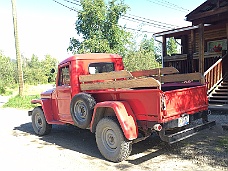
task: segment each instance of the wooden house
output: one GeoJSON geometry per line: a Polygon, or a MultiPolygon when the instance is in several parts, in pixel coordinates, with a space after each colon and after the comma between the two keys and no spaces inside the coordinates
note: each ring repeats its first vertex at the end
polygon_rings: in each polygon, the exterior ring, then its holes
{"type": "Polygon", "coordinates": [[[173,66],[177,68],[181,73],[185,73],[200,72],[204,75],[207,83],[208,88],[208,92],[210,99],[209,103],[224,104],[228,104],[228,51],[227,53],[228,45],[228,0],[207,0],[202,4],[186,16],[186,21],[192,22],[192,26],[175,29],[153,34],[156,37],[162,37],[162,46],[163,66],[173,66]],[[181,49],[181,53],[177,54],[171,54],[171,56],[167,56],[167,39],[172,37],[179,42],[181,49]]]}

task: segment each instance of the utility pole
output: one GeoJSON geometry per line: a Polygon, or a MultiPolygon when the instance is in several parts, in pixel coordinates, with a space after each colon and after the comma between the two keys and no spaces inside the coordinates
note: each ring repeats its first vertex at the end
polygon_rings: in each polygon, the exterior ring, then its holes
{"type": "Polygon", "coordinates": [[[12,4],[12,11],[13,19],[14,31],[15,43],[16,53],[17,65],[18,73],[19,89],[19,95],[22,96],[23,94],[23,89],[24,85],[23,80],[23,75],[22,66],[20,50],[19,45],[18,35],[17,24],[17,20],[16,5],[15,0],[11,0],[12,4]]]}

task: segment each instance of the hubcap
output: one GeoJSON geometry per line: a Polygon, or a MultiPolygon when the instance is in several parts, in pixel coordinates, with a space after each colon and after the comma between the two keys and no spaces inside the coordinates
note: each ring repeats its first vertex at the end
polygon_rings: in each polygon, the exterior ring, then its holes
{"type": "Polygon", "coordinates": [[[74,116],[80,121],[84,121],[86,119],[87,115],[87,107],[84,102],[80,100],[80,101],[77,102],[74,107],[74,116]]]}
{"type": "Polygon", "coordinates": [[[43,124],[42,118],[41,117],[39,113],[38,112],[35,116],[35,124],[38,129],[42,128],[43,124]]]}
{"type": "Polygon", "coordinates": [[[102,135],[102,140],[103,144],[108,151],[115,151],[115,149],[116,149],[118,145],[117,138],[115,132],[111,129],[107,128],[103,130],[102,135]]]}

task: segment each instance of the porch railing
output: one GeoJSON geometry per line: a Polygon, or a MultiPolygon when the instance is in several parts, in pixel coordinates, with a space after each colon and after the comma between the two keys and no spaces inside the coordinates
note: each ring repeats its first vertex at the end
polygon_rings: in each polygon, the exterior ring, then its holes
{"type": "MultiPolygon", "coordinates": [[[[190,56],[186,54],[178,54],[170,56],[164,56],[163,61],[164,59],[164,67],[168,67],[172,66],[178,69],[180,73],[186,73],[199,72],[199,55],[198,53],[194,53],[193,56],[190,56]]],[[[205,71],[209,69],[213,64],[217,62],[218,59],[221,59],[222,55],[222,52],[205,52],[204,57],[204,69],[205,71]]]]}
{"type": "Polygon", "coordinates": [[[209,94],[213,91],[216,86],[223,80],[223,62],[228,55],[227,54],[225,55],[215,63],[204,73],[205,81],[207,83],[208,93],[209,94]]]}

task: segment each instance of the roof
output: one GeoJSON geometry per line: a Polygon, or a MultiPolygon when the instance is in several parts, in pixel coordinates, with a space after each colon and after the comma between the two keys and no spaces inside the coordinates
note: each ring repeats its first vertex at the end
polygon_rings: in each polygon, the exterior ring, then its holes
{"type": "Polygon", "coordinates": [[[178,28],[174,29],[165,31],[153,34],[153,36],[157,37],[167,35],[175,34],[176,33],[180,33],[185,31],[189,31],[195,29],[199,28],[197,27],[199,26],[189,26],[187,27],[178,28]]]}
{"type": "Polygon", "coordinates": [[[193,22],[194,25],[201,23],[206,23],[211,24],[218,21],[225,20],[227,21],[228,17],[228,0],[208,0],[199,6],[194,10],[187,15],[186,16],[186,20],[189,21],[193,22]]]}
{"type": "Polygon", "coordinates": [[[191,29],[192,30],[193,30],[198,28],[198,24],[203,23],[205,27],[208,26],[215,24],[220,24],[228,23],[228,0],[208,0],[199,6],[194,10],[187,15],[186,16],[186,20],[192,22],[192,26],[184,27],[166,31],[161,32],[157,33],[154,34],[155,37],[163,36],[172,37],[176,37],[180,36],[184,34],[189,34],[191,29]]]}
{"type": "Polygon", "coordinates": [[[121,56],[117,54],[103,53],[88,53],[86,54],[77,54],[73,56],[69,57],[61,62],[60,61],[60,65],[71,61],[78,60],[88,60],[99,59],[103,59],[118,58],[122,58],[121,56]]]}

